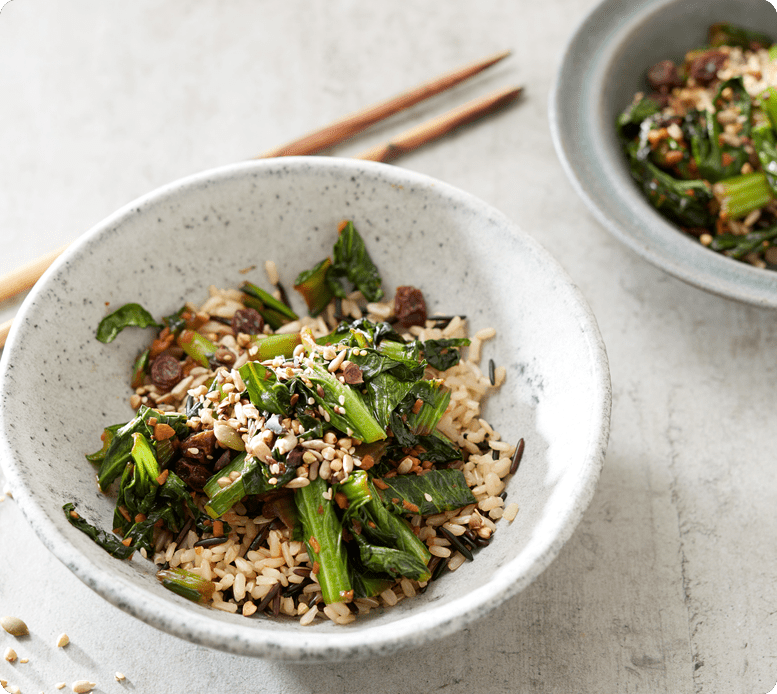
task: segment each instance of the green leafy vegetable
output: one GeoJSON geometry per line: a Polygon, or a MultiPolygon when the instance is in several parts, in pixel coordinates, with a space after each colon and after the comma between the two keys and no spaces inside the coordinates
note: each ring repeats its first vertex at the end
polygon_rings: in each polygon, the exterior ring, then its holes
{"type": "Polygon", "coordinates": [[[342,538],[342,526],[336,514],[333,502],[324,496],[328,486],[325,480],[319,477],[307,486],[297,490],[294,497],[301,525],[303,539],[312,564],[318,569],[317,576],[325,604],[352,600],[353,590],[348,568],[347,557],[342,538]]]}
{"type": "Polygon", "coordinates": [[[190,357],[201,366],[208,367],[210,362],[218,348],[218,346],[196,331],[185,329],[180,332],[177,337],[177,343],[183,350],[190,357]]]}
{"type": "Polygon", "coordinates": [[[764,243],[772,242],[777,239],[777,226],[773,226],[766,229],[751,232],[743,236],[731,234],[722,234],[713,238],[711,246],[714,250],[722,252],[732,258],[740,259],[749,253],[753,252],[762,247],[764,243]]]}
{"type": "Polygon", "coordinates": [[[346,296],[338,279],[345,276],[364,296],[370,302],[380,301],[384,294],[381,288],[381,279],[377,268],[370,258],[363,240],[356,230],[352,222],[348,221],[341,230],[333,250],[334,260],[331,268],[327,274],[328,281],[338,287],[332,291],[337,296],[346,296]]]}
{"type": "Polygon", "coordinates": [[[191,601],[199,603],[206,603],[210,601],[215,591],[215,584],[211,581],[204,578],[190,571],[177,567],[178,568],[160,570],[156,575],[164,587],[191,601]]]}
{"type": "Polygon", "coordinates": [[[745,216],[754,210],[762,207],[772,199],[773,193],[766,176],[763,172],[751,172],[720,181],[712,188],[720,207],[722,219],[737,219],[745,216]]]}
{"type": "Polygon", "coordinates": [[[308,393],[327,413],[331,422],[342,431],[346,432],[350,431],[363,442],[368,443],[386,438],[386,432],[366,405],[358,391],[342,383],[324,367],[310,360],[306,375],[315,388],[308,393]]]}
{"type": "Polygon", "coordinates": [[[124,328],[132,326],[144,328],[147,327],[161,327],[154,319],[152,315],[138,303],[127,303],[101,320],[98,327],[96,335],[97,339],[104,343],[111,343],[124,328]]]}
{"type": "Polygon", "coordinates": [[[382,480],[390,488],[379,492],[383,501],[393,506],[396,512],[402,512],[406,507],[403,502],[408,503],[418,508],[421,515],[432,515],[446,511],[455,510],[477,502],[468,486],[461,471],[454,469],[441,469],[430,471],[422,476],[402,475],[382,480]]]}
{"type": "Polygon", "coordinates": [[[86,534],[97,544],[110,554],[121,559],[125,559],[132,555],[135,549],[124,545],[118,537],[99,528],[91,524],[79,515],[76,511],[74,503],[67,503],[63,505],[63,510],[68,521],[75,527],[86,534]]]}
{"type": "Polygon", "coordinates": [[[283,460],[278,460],[284,471],[276,473],[272,472],[268,463],[254,458],[248,458],[242,453],[225,468],[208,480],[205,486],[206,493],[211,497],[205,508],[206,513],[212,518],[218,518],[247,495],[260,495],[276,489],[280,489],[296,476],[296,467],[283,460]],[[219,487],[217,480],[233,471],[241,473],[238,478],[223,488],[219,487]]]}
{"type": "Polygon", "coordinates": [[[429,365],[438,370],[444,371],[458,364],[460,360],[460,354],[457,347],[469,345],[470,341],[465,338],[448,338],[450,339],[429,340],[424,342],[422,350],[425,358],[429,365]]]}
{"type": "MultiPolygon", "coordinates": [[[[359,470],[352,473],[340,486],[349,503],[347,514],[350,520],[358,520],[361,532],[374,543],[386,547],[401,550],[426,566],[431,556],[423,542],[418,539],[407,522],[387,509],[365,471],[359,470]]],[[[428,580],[430,575],[427,569],[416,580],[428,580]]],[[[410,512],[404,508],[405,513],[410,512]]]]}
{"type": "Polygon", "coordinates": [[[129,461],[134,443],[132,435],[137,432],[143,433],[147,439],[151,439],[153,435],[153,425],[149,424],[149,420],[153,418],[157,423],[170,425],[179,437],[184,438],[189,432],[185,415],[176,413],[164,413],[141,405],[138,411],[136,417],[118,428],[114,425],[108,429],[113,430],[111,440],[102,458],[100,469],[98,475],[98,481],[100,488],[104,490],[121,474],[124,467],[129,461]]]}
{"type": "Polygon", "coordinates": [[[247,295],[244,300],[245,305],[256,309],[273,329],[277,329],[291,320],[296,320],[300,317],[287,305],[256,285],[250,282],[246,282],[241,286],[241,290],[247,295]]]}
{"type": "Polygon", "coordinates": [[[149,367],[150,353],[150,349],[145,349],[138,357],[134,364],[130,384],[133,388],[137,388],[143,385],[144,379],[149,367]]]}
{"type": "Polygon", "coordinates": [[[760,32],[749,30],[743,27],[721,21],[710,26],[708,32],[708,39],[710,46],[715,47],[726,45],[739,47],[752,50],[760,48],[769,48],[774,42],[772,38],[766,34],[760,32]]]}
{"type": "Polygon", "coordinates": [[[711,227],[714,223],[714,216],[709,208],[713,198],[711,185],[703,180],[688,181],[676,179],[660,169],[651,162],[640,158],[635,155],[631,158],[631,173],[653,206],[668,218],[681,226],[696,227],[711,227]]]}
{"type": "Polygon", "coordinates": [[[359,547],[360,560],[364,568],[368,571],[387,574],[393,578],[405,577],[421,581],[428,580],[430,575],[426,563],[417,557],[407,552],[394,548],[371,544],[360,534],[355,534],[354,537],[359,547]]]}
{"type": "Polygon", "coordinates": [[[294,288],[301,293],[306,302],[311,316],[316,316],[324,310],[334,296],[332,288],[327,281],[327,273],[332,264],[328,257],[320,262],[311,269],[301,273],[295,281],[294,288]]]}
{"type": "Polygon", "coordinates": [[[257,362],[246,362],[238,371],[246,386],[250,400],[259,410],[278,414],[284,414],[290,409],[290,395],[288,385],[279,382],[277,377],[273,371],[257,362]]]}

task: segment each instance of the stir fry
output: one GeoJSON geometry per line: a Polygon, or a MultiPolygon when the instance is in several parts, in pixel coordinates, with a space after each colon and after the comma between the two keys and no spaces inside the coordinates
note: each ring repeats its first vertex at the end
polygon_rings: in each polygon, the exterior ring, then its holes
{"type": "Polygon", "coordinates": [[[110,553],[123,560],[138,552],[158,564],[161,584],[183,596],[230,612],[287,614],[308,625],[318,615],[346,625],[359,612],[391,605],[424,589],[432,578],[473,558],[473,550],[488,543],[500,517],[514,518],[518,506],[505,503],[505,481],[516,470],[524,446],[506,443],[480,415],[480,401],[504,380],[505,371],[491,362],[488,378],[478,368],[480,345],[495,333],[484,328],[468,339],[462,316],[428,318],[423,293],[412,286],[398,287],[393,303],[384,303],[381,278],[352,222],[342,224],[332,255],[295,279],[295,288],[304,296],[310,315],[302,318],[291,309],[273,265],[270,273],[276,295],[246,281],[239,290],[216,290],[200,308],[188,303],[159,323],[139,304],[126,304],[100,322],[96,337],[109,343],[127,326],[154,328],[158,335],[134,363],[132,378],[134,419],[104,428],[101,450],[86,457],[96,465],[99,489],[117,495],[112,534],[96,527],[81,516],[72,503],[64,506],[67,519],[110,553]],[[469,359],[462,359],[461,348],[469,348],[469,359]]]}
{"type": "Polygon", "coordinates": [[[777,269],[777,47],[771,37],[721,22],[709,28],[708,45],[688,52],[678,65],[667,59],[653,66],[646,75],[651,92],[639,92],[617,120],[617,131],[629,161],[631,172],[652,205],[671,221],[712,250],[759,267],[777,269]]]}

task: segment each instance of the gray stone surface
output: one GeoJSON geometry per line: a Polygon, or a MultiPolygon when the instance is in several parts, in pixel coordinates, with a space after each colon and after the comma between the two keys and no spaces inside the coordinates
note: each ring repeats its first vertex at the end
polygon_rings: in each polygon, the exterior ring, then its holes
{"type": "MultiPolygon", "coordinates": [[[[432,175],[478,195],[512,218],[551,252],[574,278],[596,313],[609,354],[614,396],[610,445],[598,491],[579,528],[546,573],[494,616],[432,646],[368,665],[297,666],[225,655],[162,634],[117,610],[89,590],[44,549],[11,499],[0,503],[0,611],[24,618],[33,635],[17,642],[0,633],[0,650],[11,644],[29,663],[0,664],[0,677],[28,692],[55,692],[55,683],[89,677],[104,692],[411,692],[633,692],[766,694],[777,682],[775,465],[776,314],[708,295],[660,272],[620,245],[596,222],[568,184],[552,147],[546,115],[549,89],[565,40],[594,3],[589,0],[525,3],[511,0],[371,3],[247,2],[216,3],[12,0],[0,12],[0,223],[0,274],[69,241],[128,201],[175,178],[262,152],[323,123],[472,59],[509,47],[514,56],[481,79],[416,108],[335,152],[352,155],[389,134],[495,87],[517,83],[527,88],[520,106],[398,161],[398,165],[432,175]],[[57,650],[56,637],[66,630],[71,646],[57,650]],[[117,670],[129,678],[122,686],[112,679],[117,670]]],[[[0,322],[12,314],[15,301],[0,306],[0,322]]]]}

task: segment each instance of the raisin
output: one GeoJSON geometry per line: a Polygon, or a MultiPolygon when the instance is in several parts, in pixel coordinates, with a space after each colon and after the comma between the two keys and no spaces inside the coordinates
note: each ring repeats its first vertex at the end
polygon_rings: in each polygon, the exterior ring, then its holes
{"type": "Polygon", "coordinates": [[[667,93],[673,88],[681,85],[681,80],[676,65],[670,60],[664,60],[651,67],[647,74],[647,79],[652,89],[660,93],[667,93]]]}
{"type": "Polygon", "coordinates": [[[727,57],[725,53],[717,50],[711,50],[706,52],[694,59],[689,68],[689,75],[700,85],[707,86],[717,79],[717,73],[721,68],[727,57]]]}
{"type": "Polygon", "coordinates": [[[181,442],[181,451],[188,457],[198,461],[204,461],[207,457],[212,455],[215,447],[216,440],[215,435],[212,429],[209,429],[189,436],[181,442]]]}
{"type": "Polygon", "coordinates": [[[425,301],[421,290],[411,286],[402,286],[397,288],[394,303],[394,312],[401,326],[408,327],[415,325],[423,326],[427,318],[427,311],[425,301]]]}
{"type": "Polygon", "coordinates": [[[181,458],[175,463],[174,470],[177,475],[190,487],[195,490],[201,491],[211,475],[210,471],[203,465],[191,460],[185,458],[181,458]]]}
{"type": "Polygon", "coordinates": [[[264,326],[264,320],[260,313],[255,308],[245,308],[236,310],[231,322],[231,326],[236,333],[242,333],[251,335],[260,334],[264,326]]]}
{"type": "Polygon", "coordinates": [[[181,363],[172,355],[164,352],[152,361],[150,372],[150,377],[153,383],[163,389],[167,390],[171,388],[181,380],[183,374],[181,363]]]}

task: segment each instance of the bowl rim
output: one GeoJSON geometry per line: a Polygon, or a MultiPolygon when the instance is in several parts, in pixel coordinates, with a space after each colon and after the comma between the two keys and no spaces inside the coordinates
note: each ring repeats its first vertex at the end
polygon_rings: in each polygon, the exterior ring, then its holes
{"type": "Polygon", "coordinates": [[[719,296],[760,307],[777,308],[777,271],[764,270],[707,249],[680,231],[650,206],[623,167],[623,163],[605,155],[605,143],[614,133],[603,133],[597,116],[604,110],[600,90],[608,65],[607,58],[619,44],[612,42],[637,31],[642,21],[664,11],[671,6],[685,4],[690,0],[634,0],[627,5],[621,0],[603,0],[585,15],[566,43],[549,95],[548,108],[551,138],[567,178],[597,220],[617,239],[648,262],[690,285],[719,296]],[[608,197],[598,191],[595,182],[597,176],[606,180],[615,193],[608,197]]]}
{"type": "MultiPolygon", "coordinates": [[[[419,184],[459,199],[470,208],[500,220],[554,271],[573,301],[576,321],[589,329],[584,331],[597,397],[591,412],[589,433],[578,470],[578,482],[557,533],[539,548],[527,571],[516,577],[510,570],[513,560],[502,566],[485,585],[441,607],[433,607],[391,623],[390,628],[368,628],[321,634],[293,631],[269,632],[263,629],[213,620],[206,614],[195,614],[136,585],[91,562],[53,523],[50,510],[42,507],[20,480],[19,460],[7,441],[4,407],[0,399],[0,463],[22,513],[45,546],[83,582],[109,602],[150,625],[191,642],[236,654],[288,661],[325,662],[387,655],[412,647],[418,647],[450,634],[489,612],[534,581],[554,559],[577,526],[593,496],[603,463],[608,440],[611,403],[610,377],[605,347],[593,312],[566,272],[533,238],[484,201],[453,186],[423,174],[383,164],[331,157],[287,157],[230,164],[187,176],[157,188],[120,208],[79,237],[50,267],[28,295],[18,313],[16,325],[22,325],[29,307],[46,289],[49,281],[80,249],[148,203],[170,196],[204,181],[281,167],[318,166],[355,173],[368,172],[386,177],[400,185],[419,184]]],[[[0,389],[4,385],[10,358],[19,348],[16,330],[12,329],[0,363],[0,389]]]]}

